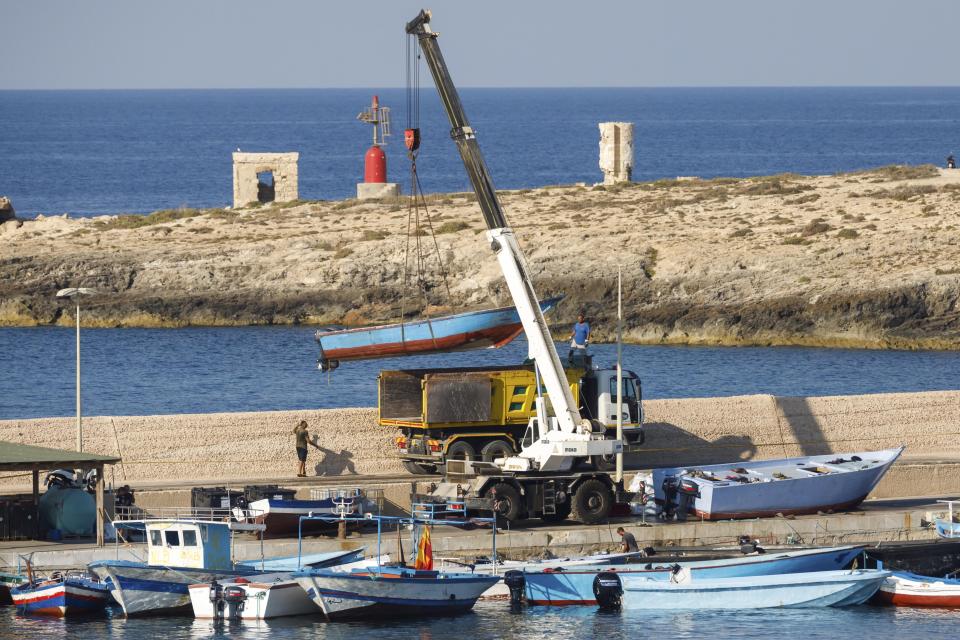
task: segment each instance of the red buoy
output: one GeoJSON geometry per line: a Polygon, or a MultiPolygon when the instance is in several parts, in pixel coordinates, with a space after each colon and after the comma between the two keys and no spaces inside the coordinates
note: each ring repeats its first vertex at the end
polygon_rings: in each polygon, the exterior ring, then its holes
{"type": "Polygon", "coordinates": [[[386,165],[386,154],[380,146],[374,145],[369,148],[365,155],[364,183],[385,183],[387,174],[386,165]]]}

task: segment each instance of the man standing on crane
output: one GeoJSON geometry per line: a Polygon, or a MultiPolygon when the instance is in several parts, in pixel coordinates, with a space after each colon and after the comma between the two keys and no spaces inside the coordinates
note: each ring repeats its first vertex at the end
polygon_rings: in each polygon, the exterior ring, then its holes
{"type": "Polygon", "coordinates": [[[571,341],[568,357],[568,361],[573,362],[575,350],[582,350],[585,356],[587,346],[589,342],[590,331],[590,327],[589,323],[585,321],[585,317],[583,313],[579,313],[577,323],[574,324],[570,337],[571,341]]]}

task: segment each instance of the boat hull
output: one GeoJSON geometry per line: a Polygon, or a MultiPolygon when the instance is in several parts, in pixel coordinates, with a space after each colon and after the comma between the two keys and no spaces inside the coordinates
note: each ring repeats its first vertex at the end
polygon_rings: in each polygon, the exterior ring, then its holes
{"type": "Polygon", "coordinates": [[[693,580],[687,583],[676,583],[648,580],[644,578],[626,576],[622,579],[624,592],[622,602],[623,609],[650,609],[661,610],[694,609],[701,610],[828,607],[851,606],[863,603],[875,594],[884,578],[888,577],[890,572],[871,570],[838,571],[709,580],[693,580]]]}
{"type": "Polygon", "coordinates": [[[863,462],[829,466],[827,461],[838,456],[834,455],[682,468],[653,470],[653,483],[659,501],[666,502],[666,497],[662,485],[667,477],[684,477],[697,485],[698,494],[689,507],[690,512],[705,520],[713,520],[767,517],[779,514],[788,515],[808,514],[832,510],[836,511],[854,508],[865,499],[902,452],[902,449],[842,455],[862,457],[863,462]],[[770,479],[746,483],[724,480],[718,482],[691,475],[690,471],[727,479],[735,468],[756,469],[760,478],[765,473],[770,479]],[[782,470],[788,473],[801,473],[803,468],[830,468],[834,472],[772,480],[772,475],[782,470]]]}
{"type": "Polygon", "coordinates": [[[254,569],[234,570],[221,570],[155,567],[121,561],[106,561],[91,564],[90,569],[102,577],[106,576],[111,579],[113,586],[111,593],[128,617],[151,615],[190,615],[192,611],[188,585],[253,575],[258,572],[254,569]]]}
{"type": "MultiPolygon", "coordinates": [[[[317,333],[316,338],[321,350],[320,362],[356,360],[482,348],[499,348],[509,343],[524,330],[515,307],[504,307],[496,309],[465,313],[423,321],[317,333]]],[[[554,307],[562,298],[553,298],[541,302],[541,309],[545,313],[554,307]]]]}
{"type": "Polygon", "coordinates": [[[11,590],[11,596],[18,613],[62,617],[100,613],[104,612],[109,596],[109,592],[106,586],[87,580],[68,579],[65,581],[48,584],[41,583],[33,587],[23,586],[11,590]]]}
{"type": "Polygon", "coordinates": [[[346,574],[324,571],[299,573],[295,577],[305,592],[330,620],[393,616],[424,616],[460,613],[471,609],[484,591],[500,580],[497,576],[434,573],[434,577],[410,577],[386,573],[368,572],[346,574]]]}
{"type": "MultiPolygon", "coordinates": [[[[272,582],[262,582],[254,581],[240,585],[247,596],[240,617],[245,620],[266,619],[315,613],[319,613],[318,607],[306,594],[297,581],[289,579],[272,582]]],[[[210,584],[197,584],[189,587],[192,610],[196,618],[211,619],[215,617],[213,605],[209,598],[210,584]]]]}
{"type": "Polygon", "coordinates": [[[960,608],[960,580],[941,579],[902,572],[896,572],[882,583],[875,597],[875,602],[897,606],[918,607],[960,608]]]}
{"type": "Polygon", "coordinates": [[[621,576],[638,576],[665,582],[671,579],[674,565],[678,565],[689,571],[694,580],[762,576],[837,570],[846,567],[862,552],[863,546],[846,546],[837,548],[804,550],[781,553],[774,553],[721,560],[712,560],[672,563],[658,566],[655,560],[650,568],[645,565],[633,564],[618,566],[574,567],[560,571],[524,572],[525,596],[528,603],[536,605],[595,605],[596,601],[593,591],[593,583],[597,574],[604,571],[614,571],[621,576]]]}

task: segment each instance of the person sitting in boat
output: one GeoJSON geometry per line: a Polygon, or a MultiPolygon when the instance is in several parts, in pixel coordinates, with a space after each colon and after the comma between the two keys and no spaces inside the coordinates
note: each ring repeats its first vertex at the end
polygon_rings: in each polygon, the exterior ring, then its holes
{"type": "Polygon", "coordinates": [[[301,420],[298,425],[294,428],[293,433],[296,438],[296,448],[298,459],[298,470],[297,477],[306,477],[305,467],[307,456],[307,448],[308,444],[320,450],[320,447],[309,439],[308,426],[306,420],[301,420]]]}
{"type": "Polygon", "coordinates": [[[570,337],[571,341],[570,348],[568,355],[568,361],[573,361],[575,351],[582,350],[582,354],[585,356],[590,334],[590,327],[589,323],[585,321],[585,317],[583,313],[579,313],[577,323],[574,324],[570,337]]]}

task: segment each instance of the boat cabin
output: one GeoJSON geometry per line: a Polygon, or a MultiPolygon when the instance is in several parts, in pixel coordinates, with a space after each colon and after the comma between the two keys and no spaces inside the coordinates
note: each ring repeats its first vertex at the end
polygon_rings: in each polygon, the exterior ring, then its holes
{"type": "Polygon", "coordinates": [[[231,552],[231,529],[229,523],[198,521],[159,520],[145,522],[148,548],[148,565],[160,566],[228,570],[232,569],[231,552]]]}

